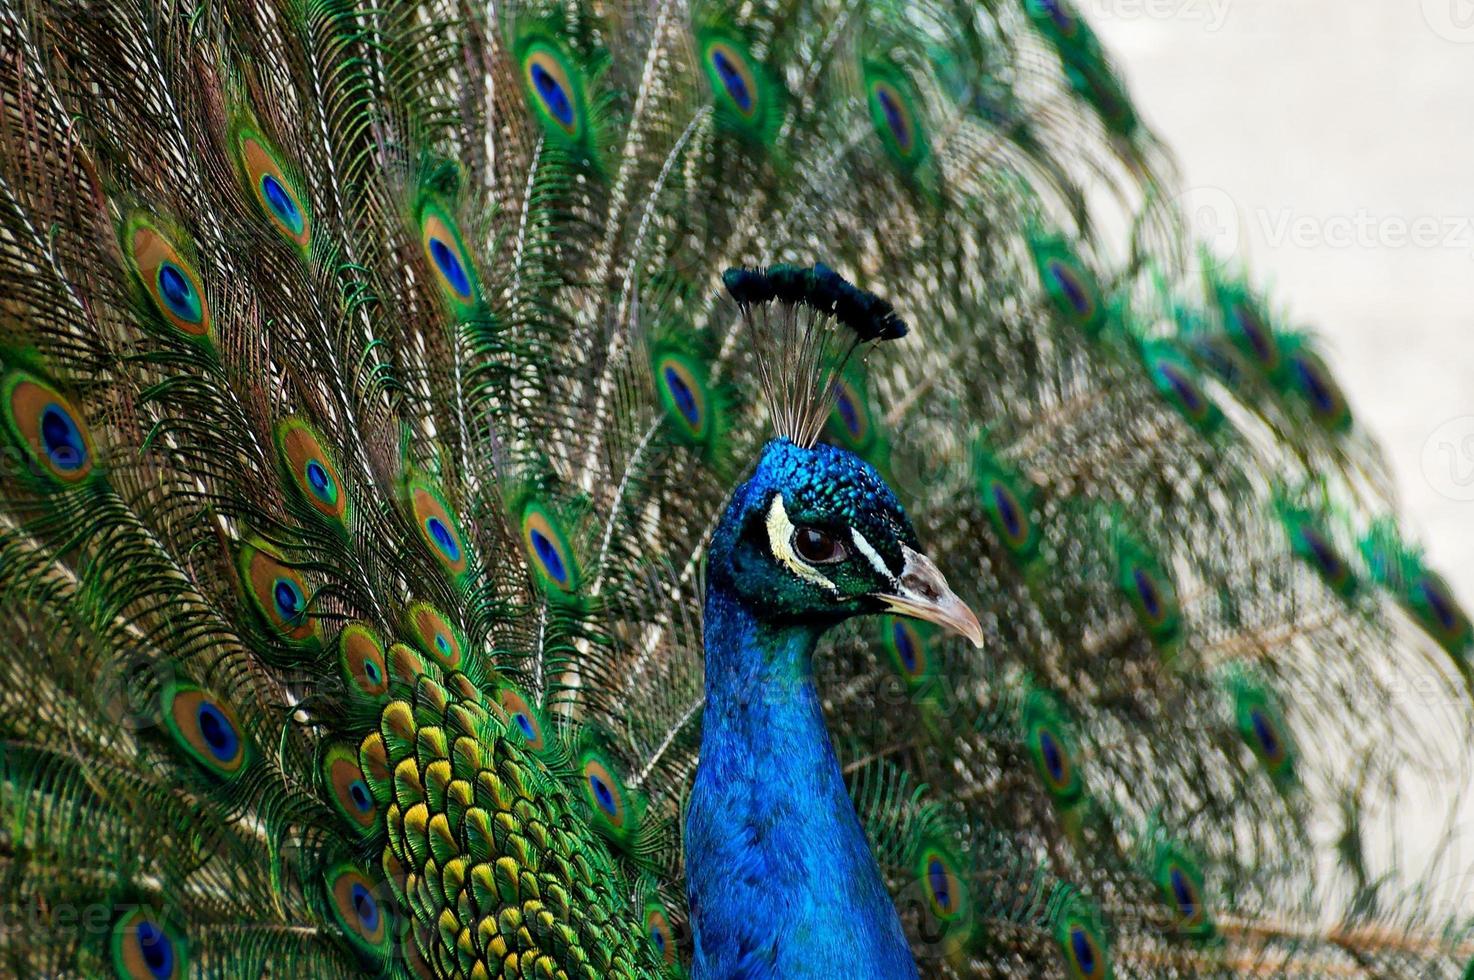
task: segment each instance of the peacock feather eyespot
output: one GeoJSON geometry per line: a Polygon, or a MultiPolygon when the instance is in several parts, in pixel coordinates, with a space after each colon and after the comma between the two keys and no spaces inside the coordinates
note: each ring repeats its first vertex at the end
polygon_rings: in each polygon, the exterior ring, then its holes
{"type": "Polygon", "coordinates": [[[117,918],[112,927],[110,939],[110,956],[115,974],[122,980],[181,980],[188,972],[188,945],[185,939],[168,921],[148,907],[134,907],[117,918]]]}
{"type": "Polygon", "coordinates": [[[329,870],[326,877],[329,910],[345,938],[361,954],[375,961],[382,959],[389,953],[392,942],[392,934],[389,928],[389,910],[381,898],[381,888],[369,879],[361,869],[349,864],[340,864],[329,870]]]}
{"type": "Polygon", "coordinates": [[[1256,307],[1247,297],[1240,295],[1228,298],[1223,305],[1224,319],[1230,339],[1266,374],[1272,374],[1278,371],[1281,363],[1281,352],[1277,338],[1256,307]]]}
{"type": "Polygon", "coordinates": [[[595,829],[617,846],[627,849],[634,840],[639,829],[641,808],[638,801],[621,779],[613,762],[597,748],[588,748],[579,755],[579,770],[584,800],[587,804],[595,829]]]}
{"type": "Polygon", "coordinates": [[[50,384],[24,371],[16,370],[6,375],[0,385],[2,391],[5,428],[35,476],[48,482],[72,485],[83,483],[95,473],[96,452],[88,424],[71,401],[50,384]]]}
{"type": "Polygon", "coordinates": [[[356,748],[334,744],[324,752],[321,765],[322,781],[332,806],[348,824],[364,834],[377,827],[379,813],[378,806],[361,766],[356,748]]]}
{"type": "Polygon", "coordinates": [[[1030,513],[1030,503],[1023,498],[999,475],[988,475],[984,480],[982,497],[984,509],[1004,546],[1015,558],[1026,561],[1037,552],[1040,535],[1030,513]]]}
{"type": "Polygon", "coordinates": [[[1306,402],[1315,421],[1327,431],[1339,433],[1350,428],[1352,420],[1349,405],[1342,390],[1324,362],[1312,352],[1301,349],[1288,357],[1290,383],[1306,402]]]}
{"type": "Polygon", "coordinates": [[[885,616],[880,619],[882,644],[890,660],[910,689],[916,689],[928,679],[930,666],[928,634],[917,621],[891,616],[885,616]]]}
{"type": "Polygon", "coordinates": [[[873,127],[889,157],[903,172],[911,172],[927,158],[930,149],[922,123],[922,115],[914,87],[905,72],[890,63],[866,62],[862,67],[867,101],[873,127]]]}
{"type": "Polygon", "coordinates": [[[366,623],[350,623],[341,630],[339,637],[339,665],[349,689],[367,698],[377,699],[388,693],[389,686],[384,645],[380,635],[366,623]]]}
{"type": "Polygon", "coordinates": [[[430,603],[418,601],[409,605],[405,613],[405,622],[417,646],[436,661],[443,669],[450,670],[460,669],[465,644],[459,631],[444,614],[430,603]]]}
{"type": "Polygon", "coordinates": [[[1154,861],[1153,875],[1163,903],[1173,912],[1175,930],[1199,940],[1212,939],[1216,929],[1206,903],[1204,878],[1202,870],[1192,858],[1169,841],[1158,845],[1154,861]]]}
{"type": "Polygon", "coordinates": [[[1222,413],[1202,388],[1197,371],[1188,359],[1171,346],[1158,342],[1150,342],[1143,347],[1143,358],[1154,387],[1188,422],[1200,431],[1210,433],[1218,428],[1223,419],[1222,413]]]}
{"type": "Polygon", "coordinates": [[[247,125],[236,127],[235,142],[237,158],[245,184],[262,213],[279,233],[304,252],[308,247],[311,239],[311,219],[305,196],[298,181],[289,175],[285,162],[261,133],[247,125]]]}
{"type": "Polygon", "coordinates": [[[1172,582],[1163,569],[1145,555],[1135,553],[1130,548],[1121,556],[1118,568],[1118,586],[1130,604],[1140,625],[1158,645],[1169,643],[1177,636],[1181,621],[1179,604],[1172,582]]]}
{"type": "Polygon", "coordinates": [[[534,500],[524,506],[521,519],[521,534],[529,563],[535,578],[543,587],[563,593],[571,593],[577,590],[581,579],[579,567],[561,524],[549,508],[534,500]]]}
{"type": "Polygon", "coordinates": [[[312,593],[306,580],[298,570],[287,565],[261,540],[253,539],[240,546],[237,565],[246,598],[271,633],[282,641],[295,646],[314,644],[320,639],[320,627],[317,617],[308,611],[312,593]]]}
{"type": "Polygon", "coordinates": [[[318,431],[306,420],[293,416],[283,420],[275,427],[274,434],[279,459],[293,491],[318,514],[338,526],[346,529],[349,518],[350,502],[337,466],[318,431]]]}
{"type": "Polygon", "coordinates": [[[165,726],[175,743],[190,757],[218,778],[229,779],[243,771],[248,759],[247,743],[233,710],[224,702],[200,688],[184,683],[176,683],[165,687],[162,693],[162,712],[165,726]]]}
{"type": "Polygon", "coordinates": [[[441,565],[454,582],[461,584],[469,577],[470,561],[458,517],[438,489],[426,480],[416,479],[408,483],[408,496],[413,522],[422,540],[431,554],[441,565]]]}
{"type": "Polygon", "coordinates": [[[1022,717],[1026,747],[1035,769],[1051,799],[1059,806],[1071,807],[1084,796],[1084,781],[1075,763],[1073,737],[1063,712],[1052,696],[1043,691],[1037,690],[1029,693],[1024,702],[1022,717]]]}
{"type": "Polygon", "coordinates": [[[948,923],[959,921],[969,912],[969,895],[956,858],[945,848],[935,843],[927,843],[922,846],[917,871],[926,908],[935,919],[948,923]]]}
{"type": "Polygon", "coordinates": [[[718,18],[696,26],[695,33],[698,55],[716,111],[716,116],[723,126],[753,144],[772,145],[782,120],[783,89],[767,72],[740,28],[718,18]]]}
{"type": "Polygon", "coordinates": [[[1351,566],[1327,535],[1306,518],[1291,524],[1290,529],[1292,551],[1315,571],[1320,578],[1337,594],[1347,598],[1354,595],[1358,588],[1358,581],[1351,566]]]}
{"type": "Polygon", "coordinates": [[[1441,576],[1425,569],[1415,576],[1408,587],[1407,603],[1420,623],[1447,652],[1460,656],[1465,655],[1474,644],[1474,628],[1469,617],[1441,576]]]}
{"type": "Polygon", "coordinates": [[[509,719],[511,732],[524,740],[528,747],[535,753],[542,753],[547,746],[544,725],[540,714],[525,695],[512,685],[504,683],[497,691],[498,701],[509,719]]]}
{"type": "Polygon", "coordinates": [[[705,48],[706,67],[713,80],[713,89],[720,104],[744,118],[750,120],[758,110],[758,86],[745,54],[726,40],[711,40],[705,48]]]}
{"type": "Polygon", "coordinates": [[[588,99],[584,74],[565,45],[551,36],[540,36],[526,44],[520,56],[523,79],[528,101],[547,132],[552,136],[573,144],[584,143],[588,128],[588,99]]]}
{"type": "Polygon", "coordinates": [[[874,424],[871,407],[861,377],[841,376],[834,381],[834,403],[827,421],[826,433],[836,444],[865,458],[877,442],[877,430],[874,424]]]}
{"type": "Polygon", "coordinates": [[[1051,308],[1062,320],[1083,330],[1092,337],[1098,332],[1104,321],[1104,305],[1095,276],[1080,260],[1061,236],[1030,233],[1029,244],[1041,285],[1051,308]]]}
{"type": "Polygon", "coordinates": [[[664,906],[657,901],[647,902],[644,908],[644,923],[646,936],[659,959],[668,969],[676,966],[679,962],[679,954],[677,941],[664,906]]]}
{"type": "Polygon", "coordinates": [[[213,330],[210,310],[198,272],[163,231],[142,215],[135,215],[125,226],[123,234],[124,251],[129,265],[156,311],[167,325],[186,337],[197,340],[208,338],[213,330]]]}
{"type": "Polygon", "coordinates": [[[419,220],[422,246],[432,272],[445,298],[459,317],[464,317],[473,312],[480,298],[479,281],[458,224],[450,212],[437,201],[430,199],[421,208],[419,220]]]}
{"type": "Polygon", "coordinates": [[[1073,980],[1107,980],[1112,974],[1108,943],[1093,909],[1076,895],[1065,904],[1056,921],[1055,937],[1062,954],[1067,975],[1073,980]]]}
{"type": "Polygon", "coordinates": [[[707,442],[713,433],[713,400],[708,383],[705,367],[682,353],[671,351],[657,354],[653,366],[657,395],[672,429],[681,440],[690,444],[702,444],[707,442]]]}
{"type": "Polygon", "coordinates": [[[1090,319],[1096,311],[1096,301],[1090,286],[1079,268],[1061,259],[1056,258],[1047,260],[1045,267],[1048,277],[1046,284],[1051,296],[1065,313],[1074,319],[1082,321],[1090,319]]]}

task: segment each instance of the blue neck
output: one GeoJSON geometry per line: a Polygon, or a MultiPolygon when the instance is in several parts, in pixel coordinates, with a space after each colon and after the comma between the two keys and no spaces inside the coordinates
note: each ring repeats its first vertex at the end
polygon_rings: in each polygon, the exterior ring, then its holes
{"type": "Polygon", "coordinates": [[[686,824],[685,844],[688,893],[696,942],[696,980],[725,980],[729,978],[916,977],[916,970],[891,899],[884,886],[848,794],[824,722],[812,675],[812,656],[822,626],[795,623],[780,628],[763,623],[738,599],[714,555],[705,608],[706,700],[700,758],[686,824]]]}

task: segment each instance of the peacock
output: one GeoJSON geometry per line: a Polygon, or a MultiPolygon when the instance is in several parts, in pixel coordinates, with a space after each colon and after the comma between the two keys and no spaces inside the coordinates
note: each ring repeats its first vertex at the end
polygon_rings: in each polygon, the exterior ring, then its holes
{"type": "Polygon", "coordinates": [[[1243,265],[1200,249],[1178,208],[1176,167],[1071,0],[394,0],[0,0],[0,972],[18,977],[863,978],[1474,975],[1465,808],[1474,721],[1474,625],[1399,514],[1388,465],[1333,374],[1328,346],[1243,265]]]}

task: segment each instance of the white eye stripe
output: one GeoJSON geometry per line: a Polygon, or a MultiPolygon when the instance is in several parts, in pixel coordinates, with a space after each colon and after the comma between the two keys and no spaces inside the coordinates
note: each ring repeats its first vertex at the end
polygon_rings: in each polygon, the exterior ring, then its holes
{"type": "Polygon", "coordinates": [[[840,591],[831,581],[811,565],[801,559],[792,549],[794,526],[788,517],[781,493],[775,495],[769,509],[766,521],[770,547],[774,557],[801,578],[816,583],[836,594],[840,591]]]}
{"type": "Polygon", "coordinates": [[[857,549],[863,554],[878,573],[891,581],[895,581],[895,575],[886,565],[883,559],[862,534],[857,529],[850,527],[850,534],[857,549]]]}

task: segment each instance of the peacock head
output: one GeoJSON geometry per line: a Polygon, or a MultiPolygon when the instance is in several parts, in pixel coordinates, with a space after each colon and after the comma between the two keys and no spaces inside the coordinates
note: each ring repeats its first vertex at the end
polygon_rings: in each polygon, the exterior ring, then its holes
{"type": "Polygon", "coordinates": [[[737,490],[709,549],[709,573],[762,620],[775,624],[805,624],[826,628],[856,615],[886,612],[933,622],[982,645],[982,630],[974,613],[952,592],[940,571],[921,551],[917,536],[899,501],[874,468],[848,451],[824,444],[807,449],[781,437],[768,443],[751,478],[737,490]]]}

